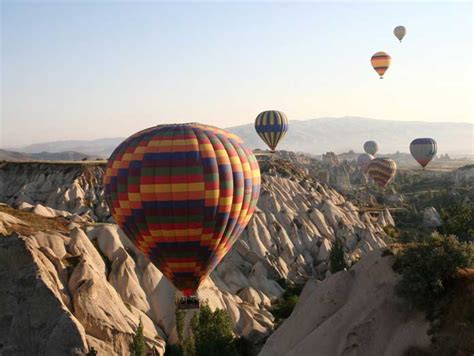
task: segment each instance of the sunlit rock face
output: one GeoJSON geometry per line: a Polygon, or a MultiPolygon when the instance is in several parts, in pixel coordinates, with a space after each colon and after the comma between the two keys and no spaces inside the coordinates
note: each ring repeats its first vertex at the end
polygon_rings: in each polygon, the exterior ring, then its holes
{"type": "Polygon", "coordinates": [[[372,251],[350,270],[338,272],[321,282],[311,278],[307,283],[291,316],[269,337],[260,354],[262,356],[271,356],[314,355],[318,356],[335,355],[403,355],[411,348],[421,348],[430,346],[429,323],[421,312],[412,311],[402,307],[402,301],[396,296],[395,287],[399,277],[391,268],[393,261],[392,256],[382,257],[380,251],[372,251]]]}
{"type": "MultiPolygon", "coordinates": [[[[9,237],[0,239],[0,249],[11,244],[17,244],[19,260],[10,259],[0,266],[0,275],[7,285],[16,285],[20,294],[37,285],[23,275],[22,267],[17,274],[2,273],[13,268],[21,261],[31,267],[38,279],[49,292],[29,301],[31,308],[41,308],[42,303],[47,303],[59,317],[47,321],[48,314],[38,316],[38,323],[51,323],[50,329],[64,322],[66,331],[77,335],[70,344],[57,344],[72,354],[94,347],[101,354],[127,354],[130,340],[139,320],[143,322],[148,350],[163,354],[166,342],[176,342],[175,315],[176,289],[133,245],[113,221],[104,202],[102,181],[104,166],[100,164],[8,164],[0,172],[4,188],[0,193],[0,200],[17,209],[0,211],[0,233],[9,237]],[[44,226],[37,221],[59,221],[58,226],[44,226]],[[36,216],[38,227],[24,216],[36,216]]],[[[225,309],[233,321],[235,333],[258,343],[272,332],[274,319],[267,309],[284,291],[276,281],[282,278],[296,282],[304,282],[310,277],[322,279],[329,273],[329,253],[336,238],[343,243],[348,265],[370,251],[385,246],[388,240],[383,227],[394,223],[388,211],[381,212],[378,217],[362,212],[339,192],[313,178],[311,167],[273,159],[262,163],[262,188],[257,210],[239,240],[198,291],[199,297],[211,307],[225,309]]],[[[11,330],[15,328],[17,318],[23,318],[24,328],[28,328],[28,317],[12,304],[17,302],[1,292],[0,305],[9,310],[9,317],[0,323],[0,343],[14,349],[19,345],[11,330]]],[[[30,342],[43,350],[48,340],[44,335],[32,336],[30,342]]],[[[310,159],[295,156],[307,165],[310,159]]]]}

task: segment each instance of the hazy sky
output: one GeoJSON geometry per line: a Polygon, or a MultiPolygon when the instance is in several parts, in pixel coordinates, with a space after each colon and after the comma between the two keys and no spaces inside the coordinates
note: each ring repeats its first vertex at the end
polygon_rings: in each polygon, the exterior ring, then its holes
{"type": "Polygon", "coordinates": [[[198,121],[224,127],[252,122],[259,112],[268,109],[278,109],[287,113],[289,119],[306,119],[331,116],[361,116],[384,119],[436,121],[473,121],[473,75],[473,11],[471,3],[408,2],[398,3],[163,3],[153,2],[133,3],[95,2],[31,3],[2,1],[2,73],[0,146],[6,147],[62,139],[88,139],[129,135],[141,129],[161,123],[198,121]],[[392,55],[392,65],[381,81],[370,65],[371,55],[380,49],[392,55]],[[406,25],[408,34],[401,45],[391,31],[399,24],[406,25]]]}

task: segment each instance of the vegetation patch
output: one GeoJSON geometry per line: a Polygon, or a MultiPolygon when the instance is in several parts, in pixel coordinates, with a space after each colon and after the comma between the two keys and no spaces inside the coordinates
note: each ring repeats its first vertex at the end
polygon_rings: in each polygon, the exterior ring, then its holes
{"type": "Polygon", "coordinates": [[[300,295],[303,289],[304,285],[302,284],[293,284],[288,281],[284,279],[280,279],[277,281],[285,290],[281,299],[269,310],[275,318],[276,327],[278,327],[284,319],[287,319],[291,314],[298,301],[300,295]]]}
{"type": "Polygon", "coordinates": [[[412,306],[426,312],[430,317],[439,301],[448,291],[448,287],[452,281],[456,278],[459,269],[471,267],[474,261],[474,251],[472,245],[467,243],[461,243],[455,236],[443,236],[435,232],[430,239],[424,242],[408,245],[397,255],[396,260],[393,267],[396,272],[400,273],[402,277],[396,288],[397,293],[403,298],[412,306]]]}
{"type": "Polygon", "coordinates": [[[165,355],[170,356],[218,356],[222,355],[231,356],[236,356],[240,355],[247,356],[251,356],[256,354],[251,343],[242,338],[238,338],[234,336],[232,322],[228,314],[223,310],[217,309],[212,312],[208,305],[203,304],[198,312],[193,315],[190,324],[190,329],[187,334],[185,322],[186,312],[182,310],[176,310],[176,322],[179,344],[171,345],[167,345],[165,355]]]}
{"type": "Polygon", "coordinates": [[[50,218],[44,217],[33,213],[12,208],[5,205],[0,205],[0,212],[2,212],[13,216],[25,222],[25,225],[21,224],[16,224],[9,229],[8,233],[16,232],[21,235],[29,236],[38,231],[68,233],[67,227],[68,223],[63,217],[50,218]]]}
{"type": "Polygon", "coordinates": [[[338,240],[336,238],[336,240],[333,244],[331,249],[329,258],[330,262],[330,270],[333,274],[343,270],[347,268],[348,267],[346,262],[344,258],[344,249],[342,243],[338,240]]]}

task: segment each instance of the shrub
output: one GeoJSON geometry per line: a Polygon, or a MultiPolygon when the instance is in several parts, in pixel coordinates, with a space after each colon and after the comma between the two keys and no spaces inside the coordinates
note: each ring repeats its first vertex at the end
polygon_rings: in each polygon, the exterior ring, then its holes
{"type": "Polygon", "coordinates": [[[413,306],[429,313],[433,310],[435,303],[445,294],[447,285],[455,276],[459,268],[463,268],[471,266],[474,260],[474,256],[473,249],[471,244],[461,243],[453,236],[444,236],[434,233],[429,241],[411,245],[401,252],[397,257],[393,267],[396,272],[400,273],[402,277],[396,288],[397,294],[407,301],[413,306]]]}
{"type": "Polygon", "coordinates": [[[344,250],[342,245],[340,241],[336,240],[331,249],[330,254],[330,269],[331,273],[335,273],[345,269],[347,265],[344,258],[344,250]]]}
{"type": "Polygon", "coordinates": [[[291,314],[298,301],[300,295],[304,286],[303,284],[289,284],[287,281],[287,287],[284,292],[282,298],[275,306],[271,308],[270,312],[273,314],[276,319],[277,323],[283,319],[288,318],[291,314]]]}
{"type": "Polygon", "coordinates": [[[143,331],[143,325],[141,319],[140,320],[140,321],[134,336],[133,337],[131,345],[130,343],[130,347],[131,355],[134,356],[144,356],[145,354],[145,343],[143,331]]]}
{"type": "Polygon", "coordinates": [[[285,278],[280,278],[275,281],[284,289],[287,289],[289,285],[288,280],[285,278]]]}
{"type": "Polygon", "coordinates": [[[298,300],[298,296],[294,295],[293,295],[286,298],[285,298],[274,307],[273,307],[271,311],[277,320],[278,321],[279,320],[288,318],[291,314],[298,300]]]}
{"type": "Polygon", "coordinates": [[[96,356],[97,354],[97,352],[94,347],[91,347],[87,353],[86,356],[96,356]]]}

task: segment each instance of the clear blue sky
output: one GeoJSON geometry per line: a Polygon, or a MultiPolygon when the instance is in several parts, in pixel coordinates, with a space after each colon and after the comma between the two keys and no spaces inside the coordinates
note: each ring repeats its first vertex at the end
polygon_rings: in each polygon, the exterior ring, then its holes
{"type": "Polygon", "coordinates": [[[93,2],[25,3],[2,1],[2,107],[0,146],[6,147],[62,139],[88,139],[129,135],[141,129],[161,123],[198,121],[224,127],[252,122],[258,113],[266,109],[278,109],[286,112],[290,120],[337,116],[363,116],[383,119],[437,121],[472,121],[473,82],[472,4],[431,2],[397,3],[134,3],[93,2]],[[379,80],[370,65],[370,56],[381,49],[392,55],[392,64],[384,80],[379,80]],[[408,33],[401,45],[391,31],[398,24],[406,25],[408,33]]]}

